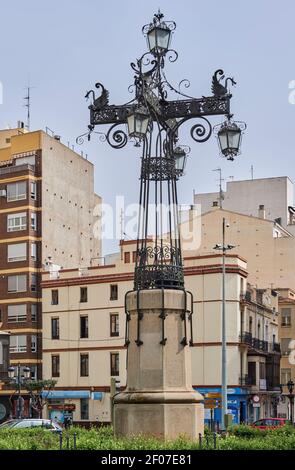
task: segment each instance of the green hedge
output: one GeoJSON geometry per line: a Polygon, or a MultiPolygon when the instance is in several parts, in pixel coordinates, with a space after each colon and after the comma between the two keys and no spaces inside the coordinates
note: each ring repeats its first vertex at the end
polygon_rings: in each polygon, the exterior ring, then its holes
{"type": "MultiPolygon", "coordinates": [[[[173,441],[162,441],[153,437],[140,436],[128,439],[118,438],[114,438],[112,427],[92,428],[88,430],[78,427],[74,427],[67,431],[63,431],[63,448],[66,449],[66,436],[68,435],[70,439],[70,448],[73,448],[74,433],[76,433],[77,450],[136,450],[140,449],[145,450],[195,450],[199,449],[199,443],[191,441],[183,437],[173,441]]],[[[217,437],[217,449],[222,450],[280,450],[295,449],[295,431],[294,427],[288,426],[275,430],[262,431],[243,425],[239,426],[231,426],[228,430],[227,436],[217,437]]],[[[8,449],[23,450],[59,450],[59,435],[46,430],[38,429],[27,429],[17,430],[5,429],[0,431],[0,450],[8,449]]],[[[202,446],[202,450],[214,449],[213,433],[206,433],[206,438],[203,439],[202,446]]]]}

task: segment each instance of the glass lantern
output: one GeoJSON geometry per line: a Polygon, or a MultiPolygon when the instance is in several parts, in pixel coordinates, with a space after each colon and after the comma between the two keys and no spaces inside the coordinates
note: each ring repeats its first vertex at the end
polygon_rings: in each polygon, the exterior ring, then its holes
{"type": "Polygon", "coordinates": [[[143,107],[138,107],[131,112],[127,118],[127,121],[129,137],[137,137],[135,138],[143,139],[147,133],[150,116],[147,109],[143,107]]]}

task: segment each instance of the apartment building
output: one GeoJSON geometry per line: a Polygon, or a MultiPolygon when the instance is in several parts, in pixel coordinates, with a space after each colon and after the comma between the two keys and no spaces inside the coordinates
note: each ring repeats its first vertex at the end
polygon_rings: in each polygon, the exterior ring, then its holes
{"type": "Polygon", "coordinates": [[[245,373],[240,378],[241,384],[248,385],[248,389],[252,396],[248,402],[248,408],[247,413],[248,421],[252,422],[260,418],[267,417],[277,417],[277,406],[279,402],[280,390],[280,366],[281,350],[279,342],[279,323],[278,292],[272,289],[257,289],[248,284],[246,290],[241,296],[241,334],[240,338],[244,353],[247,357],[247,364],[245,373]]]}
{"type": "MultiPolygon", "coordinates": [[[[94,221],[93,208],[102,201],[94,192],[93,165],[71,149],[61,143],[58,136],[52,137],[41,131],[27,132],[23,128],[0,130],[0,329],[10,332],[10,363],[17,368],[30,367],[32,379],[42,377],[42,309],[40,280],[42,265],[53,256],[57,264],[66,268],[90,265],[92,258],[97,259],[101,254],[100,241],[95,238],[92,232],[94,221]]],[[[3,386],[0,392],[0,403],[12,394],[9,388],[3,386]]],[[[29,414],[28,397],[25,398],[25,410],[29,414]]],[[[15,402],[12,402],[12,411],[13,416],[15,412],[15,402]]]]}
{"type": "Polygon", "coordinates": [[[202,213],[210,212],[213,202],[217,201],[222,204],[223,209],[251,216],[257,217],[260,211],[264,211],[266,219],[276,221],[295,236],[295,218],[294,195],[294,183],[286,176],[282,177],[262,178],[227,182],[225,191],[220,192],[204,193],[194,194],[194,204],[200,204],[202,213]]]}
{"type": "Polygon", "coordinates": [[[285,289],[278,289],[279,297],[280,325],[279,323],[279,334],[281,341],[282,356],[281,361],[281,381],[283,394],[279,409],[280,415],[282,417],[290,418],[290,403],[287,397],[288,393],[288,389],[286,385],[290,379],[295,382],[295,336],[295,290],[287,288],[285,289]]]}
{"type": "MultiPolygon", "coordinates": [[[[186,256],[190,253],[197,255],[205,255],[214,253],[214,246],[222,241],[222,229],[223,217],[227,221],[226,233],[226,242],[236,246],[235,251],[247,260],[248,272],[248,282],[260,288],[284,288],[288,286],[295,289],[295,237],[287,230],[275,221],[266,219],[263,210],[260,217],[251,216],[223,209],[214,204],[207,213],[201,215],[194,211],[196,220],[194,226],[200,232],[190,250],[185,252],[186,256]]],[[[186,221],[182,224],[181,231],[188,233],[188,226],[190,222],[186,221]]]]}
{"type": "MultiPolygon", "coordinates": [[[[125,293],[133,287],[133,273],[136,254],[136,243],[132,241],[121,242],[121,254],[114,264],[90,268],[86,270],[61,270],[58,279],[50,279],[50,274],[44,271],[42,285],[43,307],[43,373],[45,379],[53,378],[57,380],[57,385],[50,395],[47,415],[62,420],[65,412],[71,409],[74,422],[82,423],[109,422],[111,418],[110,409],[110,379],[114,376],[123,388],[126,384],[125,310],[124,305],[125,293]]],[[[245,342],[245,335],[249,328],[246,324],[249,320],[245,300],[247,289],[247,265],[245,259],[233,254],[227,256],[226,292],[227,304],[228,386],[229,408],[235,422],[248,419],[253,396],[259,395],[261,406],[256,414],[263,417],[270,413],[275,414],[275,409],[271,408],[273,396],[277,395],[277,370],[270,368],[264,374],[263,366],[257,366],[257,384],[249,384],[245,379],[248,373],[249,362],[260,362],[266,364],[269,358],[279,354],[277,323],[277,308],[256,305],[256,319],[258,331],[253,333],[253,346],[245,342]]],[[[188,256],[184,258],[186,288],[193,293],[194,302],[192,350],[192,366],[193,386],[205,395],[210,392],[221,393],[221,322],[222,300],[222,257],[218,254],[201,256],[188,256]]],[[[220,421],[220,407],[214,410],[215,421],[220,421]]],[[[269,295],[272,302],[275,295],[270,292],[264,298],[269,295]]],[[[210,420],[207,412],[205,420],[210,420]]]]}

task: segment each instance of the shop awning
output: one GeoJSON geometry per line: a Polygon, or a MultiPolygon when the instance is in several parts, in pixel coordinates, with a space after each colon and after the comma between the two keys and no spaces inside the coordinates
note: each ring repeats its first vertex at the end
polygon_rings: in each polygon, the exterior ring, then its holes
{"type": "Polygon", "coordinates": [[[73,399],[90,398],[90,391],[84,390],[51,390],[48,395],[48,391],[44,391],[42,392],[42,396],[43,398],[52,399],[73,399]]]}
{"type": "Polygon", "coordinates": [[[94,400],[102,400],[103,396],[103,393],[101,392],[92,392],[91,395],[91,399],[94,400]]]}

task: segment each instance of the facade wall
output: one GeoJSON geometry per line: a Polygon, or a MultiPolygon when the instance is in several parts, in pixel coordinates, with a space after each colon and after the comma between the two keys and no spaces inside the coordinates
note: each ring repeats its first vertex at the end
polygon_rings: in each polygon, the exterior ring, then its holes
{"type": "Polygon", "coordinates": [[[42,132],[42,172],[43,176],[42,197],[43,206],[46,210],[42,222],[43,246],[43,262],[50,255],[55,263],[59,264],[65,268],[71,268],[79,266],[89,266],[92,258],[101,257],[101,242],[94,237],[93,231],[94,219],[93,211],[96,204],[101,201],[94,193],[94,175],[93,166],[89,161],[77,154],[67,147],[46,134],[42,132]]]}
{"type": "MultiPolygon", "coordinates": [[[[118,260],[117,265],[89,269],[87,274],[82,280],[77,271],[61,271],[59,280],[51,281],[48,274],[43,274],[43,311],[44,333],[43,354],[44,378],[52,378],[52,355],[60,355],[60,376],[57,380],[56,391],[66,392],[89,391],[89,421],[110,421],[110,353],[119,352],[119,375],[115,377],[120,380],[120,387],[126,386],[126,350],[124,346],[125,327],[124,296],[127,291],[132,288],[132,274],[134,266],[132,262],[125,263],[126,258],[132,260],[132,254],[135,248],[134,242],[125,242],[122,247],[122,260],[118,260]],[[89,318],[89,336],[86,340],[79,337],[79,317],[86,314],[89,318]],[[110,336],[110,313],[119,313],[119,336],[114,338],[110,336]],[[80,377],[80,356],[84,353],[89,353],[89,377],[80,377]],[[59,317],[60,339],[51,340],[51,319],[59,317]],[[83,305],[79,302],[80,290],[83,286],[88,288],[88,302],[83,305]],[[59,305],[51,305],[51,289],[59,289],[59,305]],[[118,300],[110,300],[110,287],[113,283],[118,285],[118,300]],[[92,400],[91,392],[101,392],[100,400],[92,400]],[[125,257],[127,251],[131,255],[125,257]]],[[[192,292],[194,297],[192,365],[192,385],[199,390],[213,391],[216,387],[220,390],[221,378],[221,332],[222,288],[221,257],[217,254],[209,256],[185,258],[185,276],[186,288],[192,292]]],[[[230,267],[226,280],[227,313],[228,365],[228,381],[231,398],[230,406],[236,420],[240,419],[243,412],[246,419],[246,408],[249,395],[249,388],[241,386],[241,376],[246,375],[249,349],[241,341],[243,326],[241,315],[241,297],[246,289],[246,261],[228,254],[226,265],[230,267]]],[[[66,397],[63,403],[73,403],[76,407],[73,416],[73,421],[81,421],[80,399],[66,397]]],[[[220,420],[220,409],[215,412],[215,420],[220,420]]],[[[51,403],[54,408],[54,398],[51,403]]]]}
{"type": "MultiPolygon", "coordinates": [[[[280,217],[282,220],[282,225],[286,228],[289,222],[288,211],[288,206],[293,206],[294,202],[293,188],[293,184],[288,177],[276,177],[272,178],[267,178],[248,180],[227,182],[222,205],[224,209],[248,215],[257,217],[259,205],[264,205],[265,209],[266,219],[273,220],[280,217]]],[[[202,208],[202,213],[209,211],[212,206],[213,201],[218,201],[219,193],[206,193],[204,194],[196,194],[194,200],[194,204],[201,204],[202,208]]]]}
{"type": "Polygon", "coordinates": [[[274,286],[283,288],[286,286],[295,287],[295,273],[294,269],[295,261],[295,237],[282,229],[277,225],[270,221],[254,217],[248,216],[214,207],[211,211],[198,218],[197,224],[201,225],[201,242],[199,247],[195,250],[186,253],[189,257],[192,254],[205,255],[209,255],[215,252],[213,248],[216,244],[222,242],[222,220],[224,216],[229,225],[226,229],[226,242],[236,246],[233,251],[246,259],[249,273],[248,281],[252,284],[262,288],[274,286]]]}
{"type": "MultiPolygon", "coordinates": [[[[31,369],[33,377],[42,377],[41,363],[42,357],[42,311],[40,280],[40,273],[45,260],[50,254],[57,265],[81,266],[90,264],[90,258],[97,255],[100,245],[92,236],[94,218],[93,213],[94,201],[100,203],[100,198],[94,194],[93,175],[93,165],[53,138],[41,131],[29,132],[14,129],[0,132],[0,189],[2,193],[0,200],[0,328],[9,331],[11,335],[10,360],[12,365],[28,365],[31,369]],[[26,224],[13,231],[9,231],[8,218],[20,213],[26,217],[26,224]],[[16,292],[9,292],[8,286],[12,276],[25,276],[26,286],[16,292]],[[12,259],[8,257],[8,249],[12,250],[11,245],[16,245],[26,243],[25,251],[26,257],[12,259]],[[19,194],[12,201],[8,196],[8,191],[11,185],[21,184],[24,193],[23,184],[25,182],[25,194],[19,194]],[[32,184],[35,184],[35,195],[32,194],[32,184]],[[73,198],[73,204],[69,203],[68,196],[73,198]],[[11,313],[14,308],[16,315],[12,318],[11,313]],[[36,219],[36,224],[32,223],[32,217],[36,219]],[[67,233],[71,228],[74,235],[67,233]],[[17,347],[13,344],[18,341],[17,347]]],[[[5,394],[9,393],[3,385],[0,395],[5,399],[5,394]]]]}

